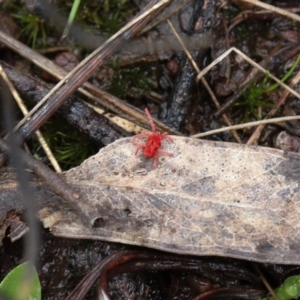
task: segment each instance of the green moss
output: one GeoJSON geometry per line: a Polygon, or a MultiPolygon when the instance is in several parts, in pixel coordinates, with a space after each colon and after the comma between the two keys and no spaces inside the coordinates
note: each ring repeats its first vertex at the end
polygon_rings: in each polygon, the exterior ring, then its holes
{"type": "Polygon", "coordinates": [[[45,46],[47,42],[47,31],[46,26],[43,19],[42,20],[39,16],[28,13],[25,9],[18,9],[18,13],[13,13],[11,14],[13,18],[15,18],[22,28],[23,28],[21,32],[21,37],[24,36],[27,38],[27,44],[32,46],[30,47],[34,48],[38,48],[45,47],[45,46]]]}
{"type": "MultiPolygon", "coordinates": [[[[137,7],[130,0],[103,0],[101,1],[86,1],[80,4],[78,11],[75,17],[75,21],[83,27],[90,31],[98,34],[110,36],[119,30],[123,25],[127,23],[131,15],[133,15],[137,7]]],[[[40,17],[29,12],[16,1],[10,1],[4,6],[23,29],[20,36],[27,39],[27,44],[34,48],[40,48],[46,46],[49,33],[52,27],[48,27],[48,24],[40,17]]],[[[65,1],[59,0],[54,3],[62,15],[69,16],[74,1],[65,1]]]]}
{"type": "Polygon", "coordinates": [[[241,115],[239,123],[245,123],[251,121],[252,117],[258,120],[262,118],[259,113],[259,108],[273,108],[274,104],[270,102],[268,98],[263,96],[266,92],[269,79],[268,73],[266,74],[262,82],[257,85],[255,81],[251,84],[249,89],[245,92],[237,103],[235,103],[234,107],[238,107],[238,113],[241,115]]]}
{"type": "MultiPolygon", "coordinates": [[[[84,1],[81,3],[77,15],[76,13],[75,21],[85,27],[92,31],[102,35],[106,35],[110,36],[119,30],[123,25],[127,23],[130,15],[136,10],[136,6],[132,5],[132,2],[127,0],[104,0],[100,1],[84,1]]],[[[57,5],[65,8],[66,15],[68,14],[73,4],[73,1],[57,1],[57,5]]]]}
{"type": "MultiPolygon", "coordinates": [[[[255,81],[251,84],[249,89],[243,94],[241,98],[234,106],[239,108],[239,112],[241,115],[240,122],[243,123],[249,122],[253,117],[258,120],[262,118],[259,114],[259,109],[264,108],[272,108],[276,106],[272,103],[271,103],[266,94],[274,90],[280,86],[276,83],[270,86],[269,75],[267,72],[262,82],[258,84],[255,81]]],[[[285,82],[291,76],[295,69],[299,65],[300,59],[300,55],[298,55],[297,59],[290,69],[284,76],[280,81],[285,82]]]]}
{"type": "MultiPolygon", "coordinates": [[[[43,126],[41,130],[44,137],[52,151],[56,159],[63,169],[68,169],[77,166],[83,162],[87,158],[96,153],[99,149],[93,145],[76,131],[72,130],[67,124],[64,124],[61,120],[57,121],[53,120],[43,126]]],[[[39,143],[37,141],[34,145],[34,155],[37,159],[45,155],[39,143]]]]}
{"type": "Polygon", "coordinates": [[[151,67],[141,66],[126,68],[122,68],[118,66],[117,60],[114,60],[112,65],[113,69],[113,77],[110,84],[107,89],[112,94],[121,98],[125,98],[130,91],[132,87],[138,88],[143,91],[148,91],[151,86],[151,74],[152,72],[151,67]]]}

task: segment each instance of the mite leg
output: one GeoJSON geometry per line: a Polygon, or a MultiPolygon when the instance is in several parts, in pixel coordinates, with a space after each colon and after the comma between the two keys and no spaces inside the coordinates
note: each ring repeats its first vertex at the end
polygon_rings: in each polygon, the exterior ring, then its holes
{"type": "Polygon", "coordinates": [[[164,154],[169,156],[173,156],[174,155],[173,153],[161,150],[158,150],[154,156],[153,159],[153,169],[155,169],[157,165],[158,161],[158,154],[164,154]]]}
{"type": "Polygon", "coordinates": [[[137,146],[137,148],[135,152],[135,155],[137,155],[140,149],[144,149],[146,145],[138,142],[139,141],[135,141],[133,138],[132,143],[137,146]]]}
{"type": "Polygon", "coordinates": [[[162,139],[167,139],[172,142],[174,142],[173,138],[169,136],[167,132],[166,132],[162,134],[162,139]]]}
{"type": "Polygon", "coordinates": [[[162,154],[164,154],[170,156],[174,156],[174,154],[170,152],[162,150],[158,150],[157,153],[162,154]]]}

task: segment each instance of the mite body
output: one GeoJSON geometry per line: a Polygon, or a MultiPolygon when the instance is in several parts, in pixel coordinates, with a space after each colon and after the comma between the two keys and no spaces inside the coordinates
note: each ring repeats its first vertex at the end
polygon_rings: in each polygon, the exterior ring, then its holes
{"type": "Polygon", "coordinates": [[[152,133],[144,133],[133,136],[132,141],[133,144],[137,146],[137,148],[135,154],[136,155],[138,154],[139,150],[143,149],[143,155],[148,158],[153,158],[153,168],[155,169],[157,165],[158,160],[158,156],[159,154],[163,154],[171,156],[173,156],[173,153],[161,150],[160,149],[162,141],[162,140],[167,139],[172,142],[174,142],[174,140],[169,136],[167,132],[163,133],[156,131],[156,129],[152,118],[148,109],[146,107],[145,112],[146,114],[150,124],[151,125],[152,133]],[[138,138],[144,138],[142,137],[147,137],[146,143],[142,143],[136,140],[138,138]]]}

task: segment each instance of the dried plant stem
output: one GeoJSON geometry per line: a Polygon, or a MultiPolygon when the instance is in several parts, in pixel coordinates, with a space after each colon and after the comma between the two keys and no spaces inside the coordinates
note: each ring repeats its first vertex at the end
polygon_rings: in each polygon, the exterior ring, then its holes
{"type": "Polygon", "coordinates": [[[81,62],[56,85],[18,124],[15,129],[16,130],[20,128],[27,120],[30,117],[49,100],[53,101],[53,99],[62,98],[66,98],[65,93],[71,94],[84,83],[87,78],[98,68],[103,64],[107,56],[115,50],[116,48],[133,34],[132,30],[137,31],[137,26],[145,22],[159,9],[171,0],[162,0],[155,4],[151,8],[141,13],[109,39],[85,59],[81,62]],[[111,49],[111,44],[114,49],[111,49]]]}
{"type": "Polygon", "coordinates": [[[250,3],[254,5],[258,6],[273,12],[281,15],[292,19],[296,21],[300,22],[300,16],[297,15],[286,10],[276,7],[272,5],[267,4],[257,0],[241,0],[244,2],[250,3]]]}
{"type": "Polygon", "coordinates": [[[252,263],[254,264],[252,264],[256,272],[257,272],[265,286],[275,300],[279,300],[277,296],[267,280],[264,275],[256,264],[252,263]]]}
{"type": "MultiPolygon", "coordinates": [[[[289,95],[289,91],[285,90],[278,101],[277,102],[276,107],[271,110],[266,117],[266,118],[270,119],[277,111],[277,110],[285,101],[289,95]]],[[[253,144],[258,138],[265,126],[263,124],[259,126],[258,126],[252,134],[248,140],[246,144],[249,145],[253,144]]],[[[293,79],[290,84],[290,87],[292,87],[296,85],[300,80],[300,71],[293,79]]]]}
{"type": "Polygon", "coordinates": [[[197,77],[198,80],[202,78],[205,74],[217,64],[230,54],[231,52],[235,52],[245,59],[248,63],[255,67],[259,70],[265,74],[268,74],[269,77],[275,81],[280,85],[287,90],[292,94],[299,99],[300,99],[300,94],[295,91],[288,86],[279,79],[270,73],[258,64],[249,58],[242,52],[236,48],[232,47],[221,55],[208,66],[201,71],[197,77]]]}
{"type": "MultiPolygon", "coordinates": [[[[69,184],[65,181],[61,175],[56,173],[50,169],[40,161],[27,154],[21,147],[18,151],[19,157],[26,167],[33,171],[37,175],[43,179],[49,186],[51,190],[63,198],[78,214],[87,225],[93,226],[96,221],[100,216],[99,211],[92,207],[88,203],[87,196],[79,191],[77,191],[69,184]]],[[[0,139],[0,151],[8,155],[11,150],[9,146],[8,142],[1,138],[0,139]]]]}
{"type": "MultiPolygon", "coordinates": [[[[28,114],[28,111],[23,101],[16,90],[12,83],[7,76],[1,65],[0,66],[0,74],[10,90],[10,91],[18,105],[23,114],[26,115],[28,114]]],[[[37,130],[35,133],[40,144],[44,150],[48,158],[56,172],[61,173],[62,171],[58,163],[46,141],[40,131],[41,130],[37,130]]]]}
{"type": "MultiPolygon", "coordinates": [[[[170,21],[171,20],[167,20],[168,24],[176,37],[178,40],[188,58],[194,69],[198,75],[197,79],[201,73],[201,72],[199,68],[186,47],[170,21]]],[[[203,77],[200,79],[210,95],[215,105],[218,109],[221,107],[218,101],[210,87],[205,79],[203,77]]],[[[238,143],[242,143],[241,139],[235,131],[231,131],[235,139],[238,143]]],[[[228,117],[224,114],[222,115],[223,119],[225,123],[229,126],[231,126],[231,123],[228,117]]]]}
{"type": "Polygon", "coordinates": [[[256,126],[266,124],[278,123],[287,121],[298,120],[300,119],[300,115],[297,116],[291,116],[274,118],[257,121],[241,124],[221,128],[202,133],[191,135],[191,137],[195,138],[199,138],[219,133],[231,130],[245,129],[244,128],[256,126]]]}
{"type": "MultiPolygon", "coordinates": [[[[118,115],[123,115],[144,125],[148,127],[148,122],[146,117],[144,113],[134,107],[114,96],[102,90],[88,82],[86,82],[82,85],[87,89],[83,89],[81,86],[78,90],[79,92],[108,110],[113,112],[118,115]]],[[[9,36],[0,30],[0,41],[7,46],[39,67],[52,75],[60,80],[67,76],[67,72],[61,67],[57,65],[47,58],[23,44],[17,40],[9,36]]],[[[161,131],[165,131],[171,133],[175,135],[180,135],[180,133],[161,122],[154,120],[156,127],[161,131]]]]}
{"type": "Polygon", "coordinates": [[[142,30],[139,32],[138,36],[142,35],[147,32],[154,28],[168,19],[173,15],[180,10],[185,6],[191,2],[191,0],[187,0],[187,1],[181,4],[172,11],[165,16],[161,19],[160,19],[153,23],[147,26],[142,30]]]}
{"type": "MultiPolygon", "coordinates": [[[[269,77],[275,81],[281,86],[285,89],[284,95],[278,103],[276,108],[272,110],[268,115],[268,117],[273,116],[277,110],[278,107],[282,104],[289,93],[293,94],[295,96],[300,100],[300,94],[295,91],[290,87],[274,76],[258,64],[256,63],[239,50],[234,47],[232,47],[221,55],[208,66],[203,70],[200,73],[197,77],[200,79],[213,67],[221,61],[226,57],[232,52],[234,52],[238,54],[246,60],[250,64],[265,74],[268,74],[269,77]]],[[[251,126],[262,125],[257,128],[248,141],[247,144],[252,144],[258,136],[263,129],[263,124],[273,123],[276,122],[280,122],[280,118],[276,118],[278,119],[265,120],[243,124],[227,127],[227,129],[223,128],[219,129],[222,131],[214,130],[204,133],[193,135],[193,137],[202,137],[213,134],[226,131],[230,129],[242,129],[251,126]]],[[[299,80],[293,82],[298,82],[299,80]]]]}

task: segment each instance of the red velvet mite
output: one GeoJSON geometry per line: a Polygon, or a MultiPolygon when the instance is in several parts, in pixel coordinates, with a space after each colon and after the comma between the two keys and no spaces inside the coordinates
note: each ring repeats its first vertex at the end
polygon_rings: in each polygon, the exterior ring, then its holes
{"type": "Polygon", "coordinates": [[[151,125],[152,133],[143,133],[133,136],[132,141],[133,144],[137,146],[137,148],[135,152],[135,155],[137,155],[140,149],[143,149],[143,155],[147,158],[153,158],[153,169],[155,169],[157,165],[158,159],[158,155],[161,154],[170,155],[168,156],[173,156],[173,153],[171,153],[166,151],[160,150],[162,140],[167,139],[172,142],[174,142],[174,140],[169,136],[167,132],[163,133],[156,131],[155,125],[148,109],[146,107],[145,112],[146,114],[150,124],[151,125]],[[146,143],[142,144],[134,139],[139,138],[141,137],[145,137],[147,138],[146,143]]]}

